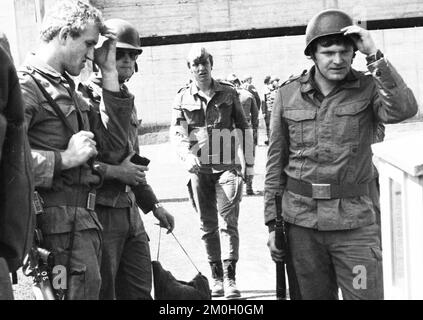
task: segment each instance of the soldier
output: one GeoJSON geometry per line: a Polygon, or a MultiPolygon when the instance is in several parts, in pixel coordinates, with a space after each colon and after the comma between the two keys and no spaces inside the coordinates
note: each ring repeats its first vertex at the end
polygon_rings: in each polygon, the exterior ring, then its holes
{"type": "MultiPolygon", "coordinates": [[[[103,227],[103,242],[101,268],[101,275],[102,281],[100,295],[100,299],[150,300],[152,284],[151,261],[148,239],[143,223],[136,205],[138,204],[145,214],[152,211],[162,226],[171,232],[174,227],[174,219],[158,201],[152,189],[146,182],[144,172],[148,167],[134,164],[131,160],[135,153],[139,153],[137,113],[134,105],[129,128],[129,141],[128,148],[105,153],[99,153],[98,160],[103,162],[104,169],[113,179],[104,182],[103,186],[97,191],[97,197],[96,212],[103,227]]],[[[139,34],[133,25],[121,19],[111,19],[104,22],[107,28],[114,31],[117,37],[116,64],[121,92],[131,96],[125,84],[138,69],[137,59],[142,52],[139,34]]],[[[99,114],[103,95],[103,81],[101,73],[93,76],[88,83],[80,86],[80,89],[89,100],[99,114]]],[[[119,104],[111,107],[119,109],[119,104]]]]}
{"type": "Polygon", "coordinates": [[[376,170],[372,162],[371,144],[377,140],[379,122],[396,123],[416,115],[417,105],[414,95],[397,72],[377,48],[369,32],[353,24],[352,18],[342,11],[332,9],[319,12],[307,25],[305,54],[314,61],[314,66],[308,72],[284,85],[277,92],[273,112],[265,182],[265,220],[270,232],[268,244],[273,260],[281,262],[285,253],[275,247],[275,202],[274,197],[277,192],[283,194],[282,206],[283,216],[287,224],[288,243],[302,298],[307,299],[338,299],[338,285],[344,299],[383,299],[381,250],[379,228],[375,218],[379,195],[376,184],[376,170]],[[366,56],[369,73],[359,72],[351,68],[356,49],[366,56]]]}
{"type": "Polygon", "coordinates": [[[187,64],[192,76],[193,82],[179,91],[174,101],[171,128],[171,137],[179,155],[190,175],[190,194],[200,216],[201,228],[214,282],[212,286],[212,296],[224,296],[229,299],[240,297],[240,292],[236,286],[236,264],[239,258],[239,236],[238,227],[239,205],[242,194],[242,180],[245,174],[236,157],[238,149],[233,137],[237,137],[244,152],[241,156],[245,159],[246,164],[251,164],[252,148],[252,135],[242,109],[237,92],[232,85],[212,79],[211,73],[213,66],[213,56],[203,47],[194,45],[188,55],[187,64]],[[219,215],[221,220],[219,233],[219,215]]]}
{"type": "Polygon", "coordinates": [[[9,49],[9,45],[6,36],[0,32],[0,300],[13,300],[13,292],[9,272],[15,272],[22,264],[24,258],[32,243],[34,217],[31,198],[33,190],[33,185],[30,149],[24,123],[24,117],[21,93],[18,79],[9,49]]]}
{"type": "MultiPolygon", "coordinates": [[[[258,109],[255,97],[246,89],[241,87],[241,84],[238,78],[235,74],[229,74],[226,80],[234,85],[238,93],[240,101],[242,107],[247,121],[249,125],[253,130],[254,149],[253,150],[253,162],[255,157],[255,149],[257,145],[258,116],[258,109]]],[[[255,195],[252,185],[254,174],[254,164],[247,165],[245,178],[246,180],[246,195],[255,195]]]]}
{"type": "Polygon", "coordinates": [[[266,128],[267,140],[264,142],[267,146],[269,142],[270,132],[270,122],[273,106],[275,95],[275,90],[277,89],[278,85],[279,78],[275,77],[271,77],[268,81],[266,90],[264,94],[264,98],[262,107],[262,111],[265,122],[266,128]]]}
{"type": "Polygon", "coordinates": [[[43,233],[43,247],[53,253],[56,267],[66,268],[66,281],[62,281],[55,288],[59,298],[74,299],[98,299],[100,287],[101,225],[94,210],[96,186],[100,183],[104,174],[99,166],[92,161],[97,154],[97,147],[103,152],[110,150],[123,149],[127,146],[128,136],[123,128],[128,128],[134,97],[120,90],[116,67],[116,38],[105,29],[101,13],[93,7],[80,1],[62,1],[55,4],[45,16],[41,30],[41,42],[38,50],[28,56],[19,71],[20,82],[22,89],[28,135],[33,155],[35,185],[37,193],[33,198],[38,206],[37,219],[37,226],[43,233]],[[83,97],[75,91],[75,85],[70,76],[78,76],[88,60],[94,60],[103,73],[103,107],[106,117],[103,122],[97,121],[98,125],[105,124],[103,135],[114,137],[103,141],[102,136],[94,136],[89,120],[89,115],[92,111],[91,107],[83,97]],[[109,38],[98,50],[94,50],[99,38],[100,31],[109,38]]]}
{"type": "Polygon", "coordinates": [[[241,82],[241,87],[242,87],[250,92],[254,97],[255,98],[258,111],[260,111],[261,103],[260,95],[259,94],[256,88],[252,83],[252,76],[250,75],[246,75],[241,82]]]}

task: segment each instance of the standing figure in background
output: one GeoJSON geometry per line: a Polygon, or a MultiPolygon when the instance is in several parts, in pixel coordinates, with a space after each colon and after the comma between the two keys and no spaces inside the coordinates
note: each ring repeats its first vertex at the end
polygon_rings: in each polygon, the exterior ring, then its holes
{"type": "Polygon", "coordinates": [[[238,94],[233,86],[225,82],[212,79],[213,58],[206,48],[194,44],[188,55],[187,60],[187,65],[192,75],[193,82],[180,90],[175,99],[172,110],[171,137],[173,143],[190,176],[189,182],[190,194],[201,221],[202,236],[211,268],[213,281],[212,290],[212,296],[224,296],[229,299],[240,298],[240,293],[236,285],[236,267],[239,257],[239,235],[238,228],[239,206],[242,194],[242,181],[245,176],[245,168],[237,162],[238,148],[243,148],[241,163],[252,164],[251,160],[253,147],[252,134],[241,106],[238,94]]]}
{"type": "Polygon", "coordinates": [[[269,76],[265,78],[265,84],[267,85],[266,90],[264,94],[264,98],[262,106],[262,111],[265,122],[266,128],[267,139],[264,144],[268,145],[269,143],[270,131],[270,123],[273,106],[274,101],[275,97],[275,91],[277,88],[279,78],[275,77],[271,77],[269,76]]]}
{"type": "Polygon", "coordinates": [[[247,90],[254,96],[258,111],[260,111],[261,103],[260,95],[259,94],[256,88],[252,83],[252,76],[250,75],[246,75],[241,82],[241,87],[247,90]]]}
{"type": "Polygon", "coordinates": [[[235,74],[229,74],[226,80],[234,85],[238,93],[240,101],[242,107],[247,121],[250,127],[253,131],[254,148],[253,151],[253,163],[246,166],[246,174],[245,178],[246,182],[246,195],[253,195],[255,194],[252,186],[254,174],[254,170],[255,152],[257,144],[258,118],[258,113],[259,113],[255,97],[251,93],[251,92],[242,87],[240,82],[238,78],[235,74]]]}

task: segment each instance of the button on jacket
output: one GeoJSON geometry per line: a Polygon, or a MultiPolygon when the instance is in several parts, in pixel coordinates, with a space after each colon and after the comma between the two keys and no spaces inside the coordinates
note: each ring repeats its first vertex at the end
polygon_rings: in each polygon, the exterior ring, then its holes
{"type": "Polygon", "coordinates": [[[326,97],[322,95],[313,81],[314,67],[306,74],[280,88],[276,95],[271,124],[271,142],[269,146],[265,185],[265,223],[274,220],[276,215],[274,201],[275,192],[283,194],[283,216],[286,221],[300,226],[322,230],[339,230],[356,228],[371,224],[375,221],[375,212],[374,205],[378,200],[378,192],[372,192],[368,195],[340,199],[318,200],[293,193],[285,189],[287,176],[307,183],[322,184],[360,184],[371,183],[378,176],[372,161],[371,143],[376,142],[379,123],[397,123],[415,115],[418,107],[414,96],[401,77],[387,60],[381,59],[368,66],[370,73],[358,72],[352,69],[346,79],[326,97]]]}
{"type": "MultiPolygon", "coordinates": [[[[236,145],[233,138],[231,144],[228,139],[223,139],[218,143],[212,143],[220,140],[215,138],[220,134],[224,135],[227,133],[232,134],[234,129],[240,129],[245,137],[245,131],[249,126],[244,115],[237,92],[233,86],[228,84],[213,80],[212,84],[215,94],[208,103],[205,98],[194,83],[182,88],[175,98],[172,111],[172,139],[177,148],[178,155],[184,160],[189,153],[199,156],[201,160],[200,173],[215,173],[234,169],[240,167],[236,160],[236,145]]],[[[245,144],[251,143],[251,145],[246,146],[245,150],[252,150],[252,143],[251,139],[245,139],[245,144]]]]}

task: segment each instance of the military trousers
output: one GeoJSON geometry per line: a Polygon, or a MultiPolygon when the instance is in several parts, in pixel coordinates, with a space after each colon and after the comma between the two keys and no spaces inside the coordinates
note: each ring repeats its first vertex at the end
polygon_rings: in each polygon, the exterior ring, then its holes
{"type": "Polygon", "coordinates": [[[209,262],[225,260],[232,260],[237,261],[239,257],[239,236],[238,227],[239,207],[242,195],[242,190],[243,186],[242,179],[238,174],[236,170],[228,170],[220,173],[206,174],[200,173],[191,175],[192,196],[198,213],[199,213],[202,233],[202,239],[204,242],[209,262]]]}
{"type": "MultiPolygon", "coordinates": [[[[96,229],[87,229],[85,230],[79,230],[75,231],[70,265],[70,270],[67,270],[66,277],[67,286],[64,288],[67,289],[66,300],[98,300],[99,296],[101,280],[100,273],[101,247],[101,237],[100,230],[96,229]]],[[[43,246],[54,253],[54,263],[56,268],[67,268],[69,259],[71,232],[66,233],[50,234],[44,234],[43,246]]],[[[57,290],[62,289],[63,281],[59,281],[57,277],[53,282],[53,288],[57,290]]],[[[57,272],[57,276],[60,277],[62,273],[57,272]]]]}
{"type": "Polygon", "coordinates": [[[116,208],[99,205],[96,205],[96,211],[99,219],[103,227],[103,241],[101,271],[102,283],[100,295],[100,300],[151,300],[152,278],[150,249],[149,246],[149,240],[139,213],[138,209],[134,207],[130,208],[116,208]]]}
{"type": "Polygon", "coordinates": [[[340,297],[337,291],[341,290],[342,298],[346,300],[376,300],[383,299],[382,253],[381,252],[379,226],[377,223],[352,230],[328,231],[320,231],[291,224],[288,224],[288,242],[302,299],[311,300],[336,300],[340,297]]]}

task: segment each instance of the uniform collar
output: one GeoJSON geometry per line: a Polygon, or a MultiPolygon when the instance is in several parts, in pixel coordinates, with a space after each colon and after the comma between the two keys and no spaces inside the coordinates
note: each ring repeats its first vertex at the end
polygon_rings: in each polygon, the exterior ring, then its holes
{"type": "MultiPolygon", "coordinates": [[[[301,92],[306,93],[313,91],[317,91],[319,90],[314,80],[315,66],[313,66],[305,75],[301,76],[299,80],[301,84],[301,92]]],[[[360,82],[359,75],[357,71],[353,69],[351,69],[346,78],[339,84],[339,88],[360,88],[360,82]]]]}
{"type": "MultiPolygon", "coordinates": [[[[211,87],[212,87],[214,92],[222,91],[224,90],[222,85],[219,82],[212,78],[211,87]]],[[[199,91],[199,89],[195,83],[193,81],[190,85],[190,91],[191,95],[198,95],[199,91]]]]}
{"type": "Polygon", "coordinates": [[[56,70],[38,57],[35,53],[29,53],[25,60],[25,65],[28,65],[35,69],[40,73],[48,77],[51,81],[56,83],[65,82],[69,82],[70,78],[67,74],[65,76],[61,74],[56,70]]]}

